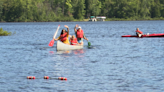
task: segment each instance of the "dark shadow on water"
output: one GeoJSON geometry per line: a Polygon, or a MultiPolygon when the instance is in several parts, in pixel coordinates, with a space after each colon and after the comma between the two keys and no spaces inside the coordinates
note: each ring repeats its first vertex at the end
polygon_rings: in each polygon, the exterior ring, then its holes
{"type": "Polygon", "coordinates": [[[93,46],[87,46],[88,49],[95,49],[95,47],[93,46]]]}
{"type": "Polygon", "coordinates": [[[95,49],[97,47],[92,45],[90,46],[83,46],[86,47],[88,49],[95,49]]]}

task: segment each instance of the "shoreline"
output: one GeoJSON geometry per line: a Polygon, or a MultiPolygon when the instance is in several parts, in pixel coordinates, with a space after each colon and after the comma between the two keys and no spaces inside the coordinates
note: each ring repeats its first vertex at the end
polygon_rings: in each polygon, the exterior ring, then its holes
{"type": "Polygon", "coordinates": [[[123,18],[107,18],[106,21],[143,21],[156,20],[164,20],[164,18],[162,17],[160,18],[127,18],[129,19],[123,18]]]}
{"type": "MultiPolygon", "coordinates": [[[[141,18],[135,19],[136,18],[131,18],[125,19],[127,18],[108,18],[104,20],[107,21],[145,21],[158,20],[164,20],[164,18],[162,17],[160,18],[143,18],[145,19],[141,18]]],[[[80,20],[75,19],[71,21],[19,21],[22,22],[89,22],[89,19],[86,19],[80,20]]],[[[0,23],[18,23],[20,22],[12,21],[13,22],[0,21],[0,23]]],[[[90,22],[92,22],[91,20],[90,22]]]]}

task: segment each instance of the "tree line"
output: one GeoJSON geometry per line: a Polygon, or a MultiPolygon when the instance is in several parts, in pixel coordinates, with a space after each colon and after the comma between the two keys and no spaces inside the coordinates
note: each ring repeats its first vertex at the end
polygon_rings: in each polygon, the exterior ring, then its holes
{"type": "Polygon", "coordinates": [[[141,19],[152,18],[164,18],[164,0],[0,0],[0,21],[13,22],[18,22],[39,21],[67,21],[82,20],[90,17],[91,16],[105,16],[108,18],[122,18],[126,19],[130,18],[132,19],[136,19],[143,18],[141,19]]]}

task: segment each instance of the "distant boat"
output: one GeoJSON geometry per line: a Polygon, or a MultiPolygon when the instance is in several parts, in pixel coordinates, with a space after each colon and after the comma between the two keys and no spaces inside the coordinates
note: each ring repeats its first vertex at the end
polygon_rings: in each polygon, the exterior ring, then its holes
{"type": "Polygon", "coordinates": [[[104,16],[98,16],[95,18],[99,21],[105,21],[106,17],[104,16]]]}
{"type": "MultiPolygon", "coordinates": [[[[144,37],[164,37],[164,33],[158,33],[156,34],[150,34],[142,35],[141,38],[144,37]]],[[[121,37],[138,37],[140,36],[134,35],[124,35],[121,37]]]]}
{"type": "Polygon", "coordinates": [[[89,22],[90,21],[105,21],[106,17],[104,16],[100,16],[94,17],[96,16],[90,16],[89,22]]]}
{"type": "Polygon", "coordinates": [[[93,21],[94,22],[98,20],[94,17],[96,16],[90,16],[90,17],[89,21],[93,21]]]}

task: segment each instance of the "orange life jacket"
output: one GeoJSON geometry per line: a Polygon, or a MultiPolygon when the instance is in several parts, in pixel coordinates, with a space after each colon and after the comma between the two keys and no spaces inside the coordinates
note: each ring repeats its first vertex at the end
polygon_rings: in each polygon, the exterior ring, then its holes
{"type": "Polygon", "coordinates": [[[71,45],[76,45],[77,43],[77,38],[73,39],[75,40],[71,39],[71,45]]]}
{"type": "Polygon", "coordinates": [[[66,40],[67,40],[67,33],[63,33],[65,34],[60,35],[60,39],[62,42],[66,40]]]}
{"type": "Polygon", "coordinates": [[[83,33],[84,35],[83,30],[80,31],[77,31],[76,35],[77,33],[77,38],[83,38],[83,33]]]}
{"type": "Polygon", "coordinates": [[[141,34],[143,34],[143,32],[139,30],[137,30],[135,31],[141,34]]]}

